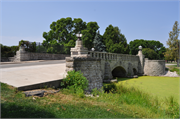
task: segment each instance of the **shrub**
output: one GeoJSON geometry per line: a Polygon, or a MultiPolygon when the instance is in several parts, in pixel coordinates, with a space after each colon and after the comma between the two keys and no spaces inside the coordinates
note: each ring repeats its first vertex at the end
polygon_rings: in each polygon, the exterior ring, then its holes
{"type": "Polygon", "coordinates": [[[1,50],[1,57],[14,57],[12,56],[16,55],[16,51],[20,50],[19,49],[19,46],[7,46],[0,44],[1,50]]]}
{"type": "Polygon", "coordinates": [[[86,90],[88,86],[88,80],[83,75],[80,71],[76,71],[72,70],[74,71],[68,71],[66,78],[64,79],[63,80],[61,84],[62,87],[71,89],[75,90],[73,92],[75,93],[80,92],[81,94],[83,90],[83,93],[85,89],[86,90]]]}
{"type": "Polygon", "coordinates": [[[115,93],[116,93],[117,88],[115,83],[111,83],[107,84],[104,84],[103,87],[104,91],[108,93],[110,92],[115,93]]]}

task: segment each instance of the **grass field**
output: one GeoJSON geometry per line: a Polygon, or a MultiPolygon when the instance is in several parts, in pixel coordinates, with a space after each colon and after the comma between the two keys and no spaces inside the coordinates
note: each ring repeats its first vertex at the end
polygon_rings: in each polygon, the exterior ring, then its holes
{"type": "Polygon", "coordinates": [[[168,97],[165,101],[165,99],[159,100],[161,99],[151,96],[151,94],[161,97],[173,95],[177,99],[179,82],[178,78],[169,78],[142,76],[142,77],[131,79],[124,78],[120,78],[118,83],[112,83],[104,84],[104,89],[110,93],[98,92],[99,97],[82,97],[76,94],[73,94],[70,89],[63,89],[59,92],[55,94],[50,94],[46,96],[42,97],[31,96],[26,98],[24,93],[6,84],[1,83],[1,117],[4,118],[179,118],[179,105],[173,97],[168,97]],[[142,88],[139,91],[136,87],[142,88]],[[131,87],[132,83],[134,87],[131,87]]]}
{"type": "Polygon", "coordinates": [[[132,86],[137,87],[145,92],[152,94],[153,96],[157,96],[162,99],[163,98],[173,96],[178,102],[180,95],[179,96],[180,84],[180,78],[178,77],[163,77],[147,76],[140,76],[142,77],[134,78],[119,78],[118,80],[119,82],[117,83],[122,83],[127,86],[131,87],[132,86]]]}

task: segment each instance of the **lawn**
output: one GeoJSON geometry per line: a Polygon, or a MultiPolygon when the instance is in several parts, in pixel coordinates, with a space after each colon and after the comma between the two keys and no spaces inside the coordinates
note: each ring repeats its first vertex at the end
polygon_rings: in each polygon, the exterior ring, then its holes
{"type": "Polygon", "coordinates": [[[162,99],[163,98],[172,96],[177,100],[179,100],[180,81],[179,83],[180,78],[178,77],[164,77],[148,76],[141,76],[137,78],[119,78],[118,80],[119,82],[117,83],[122,83],[127,86],[131,87],[132,86],[137,87],[145,92],[152,94],[153,96],[157,96],[162,99]]]}

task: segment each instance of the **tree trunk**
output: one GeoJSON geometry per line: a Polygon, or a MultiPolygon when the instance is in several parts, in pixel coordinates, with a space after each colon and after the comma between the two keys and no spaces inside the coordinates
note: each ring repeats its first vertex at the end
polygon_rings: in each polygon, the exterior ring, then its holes
{"type": "Polygon", "coordinates": [[[177,67],[179,67],[179,59],[177,59],[177,67]]]}

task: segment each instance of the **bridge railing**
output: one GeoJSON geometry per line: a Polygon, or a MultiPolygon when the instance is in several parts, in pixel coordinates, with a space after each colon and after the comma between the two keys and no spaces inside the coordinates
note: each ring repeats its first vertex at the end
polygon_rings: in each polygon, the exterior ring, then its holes
{"type": "Polygon", "coordinates": [[[125,61],[132,60],[138,60],[139,58],[139,56],[126,54],[111,53],[104,52],[90,51],[88,51],[88,53],[90,56],[91,57],[101,59],[111,60],[115,60],[121,58],[123,60],[127,60],[125,61]]]}

